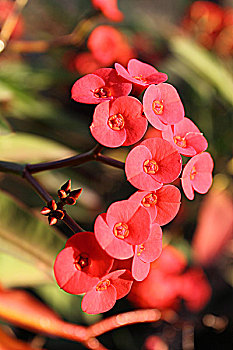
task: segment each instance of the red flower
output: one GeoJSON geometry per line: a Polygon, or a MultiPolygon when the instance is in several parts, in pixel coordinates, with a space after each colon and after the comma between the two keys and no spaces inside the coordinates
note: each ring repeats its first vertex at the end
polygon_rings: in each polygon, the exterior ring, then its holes
{"type": "Polygon", "coordinates": [[[168,126],[162,133],[163,138],[171,143],[176,147],[180,154],[187,156],[193,156],[206,150],[208,144],[205,138],[193,122],[189,118],[185,118],[173,126],[168,126]]]}
{"type": "Polygon", "coordinates": [[[212,158],[210,154],[206,152],[204,152],[193,157],[186,165],[183,171],[181,181],[184,192],[187,198],[191,200],[194,199],[194,190],[199,193],[203,194],[208,191],[212,183],[212,172],[214,164],[212,158]]]}
{"type": "Polygon", "coordinates": [[[71,57],[68,62],[68,64],[70,68],[72,71],[76,71],[81,75],[92,73],[103,66],[100,62],[99,62],[93,57],[92,53],[88,52],[81,52],[75,56],[71,57]]]}
{"type": "Polygon", "coordinates": [[[106,214],[104,213],[98,216],[95,222],[95,226],[94,227],[96,239],[104,250],[111,256],[118,259],[126,259],[132,257],[134,253],[133,246],[144,243],[148,239],[150,232],[150,217],[146,209],[141,207],[139,209],[137,203],[125,200],[123,201],[116,202],[109,206],[106,214]]]}
{"type": "Polygon", "coordinates": [[[115,61],[119,62],[125,66],[129,60],[134,57],[134,52],[130,47],[128,43],[127,38],[118,30],[113,27],[106,25],[102,25],[95,28],[90,35],[88,39],[87,45],[89,49],[92,53],[95,58],[101,63],[106,66],[111,66],[115,61]]]}
{"type": "Polygon", "coordinates": [[[176,309],[178,305],[179,307],[178,291],[180,287],[180,281],[179,276],[174,275],[168,276],[160,271],[154,267],[154,263],[152,263],[151,268],[149,274],[145,280],[139,282],[135,281],[133,284],[132,289],[128,297],[129,300],[134,303],[137,307],[146,308],[156,308],[161,309],[172,308],[176,309]]]}
{"type": "MultiPolygon", "coordinates": [[[[12,12],[14,7],[14,2],[12,1],[6,1],[2,0],[1,2],[0,0],[0,30],[2,25],[7,18],[12,12]]],[[[24,30],[24,25],[23,18],[20,16],[19,16],[15,25],[15,27],[13,31],[11,36],[12,38],[17,39],[21,37],[24,30]]]]}
{"type": "Polygon", "coordinates": [[[136,59],[131,59],[128,63],[127,70],[121,65],[118,63],[115,64],[115,67],[118,74],[130,82],[141,88],[141,92],[147,87],[152,84],[158,84],[163,82],[167,80],[168,78],[166,74],[158,72],[154,67],[148,64],[142,62],[136,59]]]}
{"type": "Polygon", "coordinates": [[[183,21],[183,25],[184,29],[192,33],[197,41],[209,49],[211,49],[214,43],[217,34],[218,34],[222,27],[224,15],[223,9],[218,5],[209,1],[195,1],[190,7],[189,11],[183,21]]]}
{"type": "Polygon", "coordinates": [[[58,254],[54,264],[54,272],[58,285],[67,292],[73,294],[80,294],[86,292],[96,284],[102,276],[109,272],[113,263],[113,259],[108,256],[98,244],[93,233],[89,232],[82,232],[74,235],[67,240],[65,248],[58,254]]]}
{"type": "Polygon", "coordinates": [[[166,224],[170,222],[177,214],[180,207],[181,195],[179,189],[172,185],[166,185],[155,191],[138,191],[133,194],[129,199],[138,203],[138,205],[145,207],[148,211],[151,217],[152,222],[157,223],[161,226],[166,224]]]}
{"type": "Polygon", "coordinates": [[[93,74],[89,74],[77,80],[73,86],[71,91],[72,97],[75,101],[84,103],[93,104],[97,104],[107,100],[111,100],[124,95],[128,95],[132,88],[132,84],[126,82],[121,78],[116,73],[115,69],[109,68],[103,68],[96,70],[93,74]]]}
{"type": "Polygon", "coordinates": [[[142,190],[154,191],[162,187],[163,183],[168,183],[173,181],[180,175],[182,164],[182,159],[178,152],[169,142],[159,138],[151,138],[144,140],[141,144],[130,151],[126,159],[125,170],[128,181],[134,186],[142,190]]]}
{"type": "Polygon", "coordinates": [[[149,273],[150,267],[150,263],[157,259],[160,255],[162,251],[162,230],[158,224],[154,224],[151,228],[150,236],[148,238],[143,244],[137,245],[134,248],[135,251],[132,264],[132,275],[136,281],[141,281],[145,279],[149,273]]]}
{"type": "Polygon", "coordinates": [[[90,128],[93,137],[101,144],[108,147],[118,147],[122,145],[125,146],[131,145],[139,141],[145,133],[147,128],[147,119],[142,114],[142,105],[140,101],[133,97],[125,96],[121,96],[111,103],[112,102],[106,102],[102,103],[96,107],[93,118],[93,122],[90,128]]]}
{"type": "Polygon", "coordinates": [[[162,83],[158,85],[152,85],[148,87],[144,94],[143,101],[144,112],[147,118],[152,125],[156,128],[160,130],[165,130],[167,125],[172,125],[177,123],[184,118],[184,109],[182,103],[178,94],[176,90],[172,85],[166,83],[162,83]]]}
{"type": "Polygon", "coordinates": [[[118,270],[112,272],[105,276],[100,280],[96,284],[93,288],[89,290],[83,298],[81,305],[83,311],[87,312],[89,314],[96,314],[108,311],[112,308],[117,300],[122,298],[129,293],[133,282],[130,271],[125,270],[118,270]]]}
{"type": "Polygon", "coordinates": [[[93,6],[97,9],[98,9],[109,19],[113,21],[119,22],[123,20],[123,16],[122,12],[118,9],[117,2],[117,0],[92,0],[93,6]]]}
{"type": "Polygon", "coordinates": [[[211,296],[211,288],[205,275],[201,268],[191,268],[181,276],[181,283],[182,287],[179,294],[185,301],[186,307],[190,310],[196,312],[202,309],[206,305],[209,300],[211,296]]]}
{"type": "Polygon", "coordinates": [[[187,265],[187,260],[184,254],[179,250],[173,246],[169,245],[167,245],[167,246],[163,248],[163,252],[162,253],[157,261],[153,263],[153,268],[155,268],[168,275],[177,275],[181,274],[187,265]]]}

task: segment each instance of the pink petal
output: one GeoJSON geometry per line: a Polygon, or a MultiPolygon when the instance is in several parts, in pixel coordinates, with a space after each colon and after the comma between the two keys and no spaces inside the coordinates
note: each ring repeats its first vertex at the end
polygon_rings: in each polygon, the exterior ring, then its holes
{"type": "Polygon", "coordinates": [[[155,205],[148,207],[144,207],[142,203],[143,198],[149,194],[153,192],[150,191],[136,191],[128,200],[136,201],[134,202],[138,203],[138,206],[142,206],[147,210],[150,215],[151,219],[151,222],[153,222],[157,214],[157,210],[156,205],[155,205]]]}
{"type": "Polygon", "coordinates": [[[83,268],[82,271],[89,274],[93,276],[100,277],[106,274],[111,268],[113,264],[113,259],[110,258],[100,246],[97,241],[93,232],[81,232],[76,234],[69,238],[66,243],[66,247],[72,247],[77,252],[77,256],[80,254],[86,254],[90,260],[90,264],[83,268]]]}
{"type": "Polygon", "coordinates": [[[124,96],[129,95],[132,89],[132,84],[127,82],[118,75],[115,69],[111,68],[101,68],[97,70],[93,73],[100,77],[105,81],[105,85],[110,88],[112,96],[115,98],[117,98],[121,96],[124,96]]]}
{"type": "Polygon", "coordinates": [[[162,83],[158,85],[152,85],[148,87],[144,95],[143,101],[144,111],[146,116],[152,125],[158,129],[164,130],[164,126],[161,124],[170,125],[175,124],[182,120],[184,116],[184,109],[182,103],[178,94],[176,90],[172,85],[166,83],[162,83]],[[158,115],[153,111],[152,105],[155,100],[163,103],[164,108],[162,113],[158,115]]]}
{"type": "Polygon", "coordinates": [[[196,161],[194,156],[193,158],[188,161],[183,170],[181,181],[182,187],[185,194],[188,199],[193,200],[194,198],[194,192],[191,181],[190,174],[193,167],[196,161]]]}
{"type": "Polygon", "coordinates": [[[130,151],[126,159],[125,168],[126,175],[128,180],[131,184],[137,188],[144,190],[154,190],[158,188],[162,187],[162,183],[157,182],[151,175],[145,173],[143,169],[143,164],[145,160],[152,159],[152,156],[150,150],[146,147],[142,145],[139,145],[130,151]]]}
{"type": "Polygon", "coordinates": [[[127,259],[133,256],[133,247],[123,240],[120,239],[114,236],[113,231],[113,224],[111,228],[109,227],[106,221],[106,214],[101,214],[96,218],[94,229],[96,238],[102,248],[112,257],[119,259],[127,259]]]}
{"type": "Polygon", "coordinates": [[[118,271],[114,271],[111,276],[111,274],[109,274],[112,285],[116,288],[117,294],[116,300],[117,298],[117,300],[122,298],[129,293],[133,283],[133,281],[131,273],[127,270],[120,270],[118,271]],[[122,271],[121,275],[120,272],[120,271],[122,271]],[[116,277],[117,275],[117,279],[116,277]]]}
{"type": "Polygon", "coordinates": [[[205,173],[203,172],[196,174],[194,180],[192,181],[192,185],[195,191],[202,194],[207,193],[212,184],[212,174],[208,172],[205,173]]]}
{"type": "Polygon", "coordinates": [[[120,222],[127,223],[132,218],[136,211],[137,211],[138,207],[136,203],[129,202],[128,200],[122,200],[124,201],[113,202],[115,203],[111,204],[107,211],[106,220],[107,224],[112,230],[115,224],[120,222]]]}
{"type": "Polygon", "coordinates": [[[151,175],[153,179],[161,183],[168,183],[174,181],[179,175],[181,171],[182,167],[182,160],[180,155],[176,149],[167,141],[160,138],[151,138],[145,140],[140,144],[147,147],[151,151],[152,157],[158,164],[159,169],[155,175],[151,175]]]}
{"type": "Polygon", "coordinates": [[[62,289],[69,293],[74,294],[81,294],[87,291],[91,288],[97,283],[99,279],[98,277],[94,277],[82,271],[80,271],[75,267],[74,260],[75,250],[71,247],[67,247],[60,252],[57,257],[54,264],[54,274],[58,284],[62,289]]]}
{"type": "Polygon", "coordinates": [[[143,261],[135,254],[133,259],[132,268],[132,275],[136,281],[142,281],[148,276],[150,269],[150,263],[145,262],[143,261]]]}
{"type": "Polygon", "coordinates": [[[90,127],[90,130],[94,138],[100,143],[105,146],[110,147],[117,147],[121,146],[124,142],[126,138],[126,133],[125,128],[118,130],[117,131],[110,128],[107,123],[109,116],[109,101],[107,101],[99,104],[95,109],[95,111],[93,117],[93,122],[90,127]]]}
{"type": "Polygon", "coordinates": [[[109,285],[107,289],[102,291],[98,291],[94,288],[88,291],[84,297],[83,297],[81,305],[83,311],[89,314],[96,314],[105,312],[109,310],[115,305],[117,293],[115,288],[113,285],[109,285]]]}
{"type": "Polygon", "coordinates": [[[99,215],[96,220],[94,226],[95,237],[102,248],[103,249],[105,250],[107,246],[111,243],[114,238],[114,236],[112,230],[108,225],[106,222],[106,214],[104,213],[100,215],[99,215]]]}
{"type": "Polygon", "coordinates": [[[129,231],[129,235],[125,239],[126,242],[133,245],[140,244],[146,241],[150,234],[150,216],[146,209],[142,207],[139,207],[138,209],[132,217],[128,222],[129,231]]]}
{"type": "Polygon", "coordinates": [[[139,249],[137,253],[140,259],[145,262],[152,262],[157,259],[160,255],[162,251],[162,231],[161,227],[157,224],[153,224],[151,227],[151,231],[149,236],[147,240],[143,243],[143,250],[139,249]]]}
{"type": "Polygon", "coordinates": [[[125,129],[127,137],[123,145],[125,146],[133,144],[137,142],[142,138],[146,131],[147,127],[147,120],[142,114],[142,106],[141,102],[137,99],[133,97],[129,96],[122,96],[117,99],[111,104],[110,111],[110,115],[118,114],[120,113],[124,117],[125,125],[125,129]]]}
{"type": "Polygon", "coordinates": [[[157,215],[155,219],[155,222],[162,226],[163,225],[165,225],[171,221],[177,214],[179,210],[181,202],[181,195],[179,189],[172,185],[166,185],[168,186],[164,186],[156,192],[157,198],[158,198],[156,206],[157,208],[157,215]]]}
{"type": "Polygon", "coordinates": [[[103,101],[103,99],[97,98],[94,96],[93,91],[98,88],[105,86],[105,81],[101,78],[98,76],[94,74],[88,74],[81,78],[76,81],[72,88],[71,93],[73,99],[77,102],[85,103],[90,104],[95,104],[99,103],[103,101]]]}
{"type": "Polygon", "coordinates": [[[145,77],[155,74],[159,72],[152,66],[146,63],[144,63],[136,59],[130,59],[128,63],[128,71],[131,76],[138,76],[142,75],[142,77],[145,77]]]}

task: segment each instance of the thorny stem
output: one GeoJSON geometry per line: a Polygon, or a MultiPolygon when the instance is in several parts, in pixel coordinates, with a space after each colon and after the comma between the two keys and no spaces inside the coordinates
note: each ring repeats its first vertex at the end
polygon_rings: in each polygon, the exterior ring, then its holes
{"type": "Polygon", "coordinates": [[[65,212],[65,215],[63,219],[61,220],[75,233],[82,232],[85,230],[75,221],[65,212]]]}
{"type": "Polygon", "coordinates": [[[104,147],[99,144],[97,144],[93,149],[87,152],[71,157],[56,161],[43,163],[32,164],[28,164],[27,166],[27,170],[32,174],[34,174],[42,171],[49,170],[57,169],[67,167],[78,166],[87,162],[96,160],[108,165],[121,169],[124,169],[124,163],[109,157],[107,157],[101,154],[100,153],[103,148],[104,147]]]}

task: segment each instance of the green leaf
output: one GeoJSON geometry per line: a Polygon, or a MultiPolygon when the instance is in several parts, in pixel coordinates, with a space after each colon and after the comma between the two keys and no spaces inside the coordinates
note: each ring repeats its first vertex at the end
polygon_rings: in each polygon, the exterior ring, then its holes
{"type": "Polygon", "coordinates": [[[30,263],[28,263],[6,253],[0,251],[0,282],[5,288],[20,287],[31,287],[40,284],[48,283],[50,280],[50,276],[40,269],[30,263]]]}
{"type": "MultiPolygon", "coordinates": [[[[28,264],[33,266],[38,270],[43,271],[52,280],[52,268],[55,257],[59,251],[64,247],[65,239],[62,235],[42,221],[37,218],[25,208],[3,192],[0,192],[0,215],[1,219],[0,228],[0,252],[11,255],[16,258],[28,264]]],[[[3,273],[3,267],[0,266],[1,275],[3,273]]],[[[40,279],[41,275],[38,275],[38,279],[40,279]]],[[[13,280],[10,281],[13,285],[13,280]]]]}
{"type": "Polygon", "coordinates": [[[74,155],[74,152],[68,148],[54,141],[41,137],[33,135],[21,133],[12,134],[0,139],[1,158],[7,160],[24,163],[29,162],[46,161],[68,157],[74,155]]]}
{"type": "Polygon", "coordinates": [[[220,93],[224,100],[233,105],[233,81],[232,74],[227,68],[221,60],[216,56],[202,47],[192,40],[188,38],[179,36],[173,36],[170,40],[170,47],[174,55],[180,59],[184,65],[188,67],[195,72],[200,76],[205,79],[220,93]]]}
{"type": "Polygon", "coordinates": [[[101,319],[101,315],[89,315],[84,313],[81,309],[81,302],[82,296],[69,294],[65,292],[55,283],[51,284],[52,283],[43,285],[34,288],[35,291],[51,308],[69,321],[76,322],[81,323],[79,322],[90,324],[97,322],[101,319]]]}

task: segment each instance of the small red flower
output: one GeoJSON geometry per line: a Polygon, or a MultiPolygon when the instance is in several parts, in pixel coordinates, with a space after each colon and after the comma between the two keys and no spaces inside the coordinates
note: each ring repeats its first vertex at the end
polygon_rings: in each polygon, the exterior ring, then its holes
{"type": "Polygon", "coordinates": [[[58,285],[67,292],[73,294],[80,294],[86,292],[96,284],[102,276],[109,272],[113,263],[113,259],[107,255],[97,242],[93,233],[89,232],[82,232],[74,235],[67,240],[65,248],[58,254],[54,264],[54,272],[58,285]]]}
{"type": "Polygon", "coordinates": [[[88,39],[87,45],[89,49],[92,53],[95,58],[101,63],[106,66],[111,66],[114,62],[118,62],[124,65],[126,65],[129,60],[134,57],[134,53],[129,44],[127,39],[120,31],[115,28],[111,26],[106,25],[102,25],[95,28],[90,35],[88,39]]]}
{"type": "Polygon", "coordinates": [[[115,63],[115,68],[118,74],[130,82],[141,88],[141,92],[147,87],[152,84],[158,84],[164,82],[168,79],[167,74],[158,72],[154,67],[148,64],[142,62],[136,59],[131,59],[128,63],[127,70],[121,65],[119,63],[115,63]]]}
{"type": "Polygon", "coordinates": [[[180,295],[185,301],[186,307],[193,312],[197,312],[202,309],[206,305],[209,300],[211,296],[211,288],[207,279],[202,269],[200,268],[191,268],[181,276],[181,282],[182,288],[180,288],[180,295]]]}
{"type": "Polygon", "coordinates": [[[193,156],[206,150],[208,146],[207,140],[205,138],[193,122],[189,118],[185,118],[173,126],[168,126],[162,133],[163,138],[168,141],[176,147],[180,154],[187,156],[193,156]]]}
{"type": "Polygon", "coordinates": [[[97,60],[94,57],[91,52],[80,52],[80,53],[68,59],[68,66],[72,71],[76,71],[81,75],[92,73],[98,69],[103,67],[103,65],[97,60]]]}
{"type": "Polygon", "coordinates": [[[181,121],[184,117],[184,110],[183,105],[178,94],[176,90],[172,85],[166,83],[162,83],[158,85],[150,85],[145,92],[143,99],[144,112],[147,118],[152,125],[156,128],[160,130],[165,130],[167,125],[172,125],[177,123],[181,121]]]}
{"type": "Polygon", "coordinates": [[[182,159],[178,152],[169,142],[159,138],[152,138],[144,140],[141,144],[130,151],[126,159],[125,168],[126,175],[129,182],[138,189],[152,191],[156,190],[162,187],[163,183],[168,183],[173,181],[180,175],[182,164],[182,159]]]}
{"type": "Polygon", "coordinates": [[[131,145],[139,141],[145,133],[147,128],[147,119],[142,114],[142,105],[140,101],[133,97],[127,96],[122,96],[112,102],[106,102],[102,103],[96,107],[93,118],[93,122],[90,128],[93,137],[101,144],[108,147],[118,147],[122,145],[125,146],[131,145]]]}
{"type": "Polygon", "coordinates": [[[132,265],[132,275],[136,281],[141,281],[145,279],[149,273],[150,267],[150,263],[157,259],[160,255],[162,251],[162,230],[158,224],[154,224],[151,228],[150,236],[148,238],[143,244],[137,245],[134,248],[134,255],[132,265]]]}
{"type": "Polygon", "coordinates": [[[89,314],[96,314],[108,311],[115,305],[116,300],[120,299],[129,293],[133,282],[132,277],[130,272],[124,269],[125,270],[120,270],[114,271],[103,277],[96,283],[94,287],[87,292],[83,299],[81,304],[82,310],[89,314]]]}
{"type": "Polygon", "coordinates": [[[117,0],[92,0],[93,5],[95,8],[101,10],[104,15],[104,16],[113,21],[118,22],[122,21],[123,20],[123,16],[122,12],[118,9],[117,2],[117,0]]]}
{"type": "Polygon", "coordinates": [[[138,203],[138,205],[142,206],[147,209],[151,217],[152,222],[159,224],[160,226],[165,225],[174,219],[180,207],[181,195],[179,189],[172,185],[166,185],[155,191],[138,191],[133,194],[129,199],[138,203]]]}
{"type": "Polygon", "coordinates": [[[187,198],[191,200],[194,199],[194,190],[199,193],[203,194],[207,192],[211,186],[212,182],[212,172],[214,164],[212,158],[210,154],[205,152],[195,156],[191,159],[189,161],[186,165],[183,171],[181,181],[184,192],[187,198]]]}
{"type": "Polygon", "coordinates": [[[133,245],[141,244],[148,239],[150,232],[150,216],[145,208],[138,208],[138,204],[131,201],[124,200],[124,201],[115,202],[109,207],[106,214],[104,213],[97,217],[94,228],[96,239],[104,250],[111,256],[117,259],[128,259],[134,255],[133,245]]]}
{"type": "Polygon", "coordinates": [[[127,95],[131,92],[132,84],[126,82],[120,77],[116,73],[115,69],[109,68],[101,68],[97,70],[92,74],[89,74],[77,80],[73,86],[71,91],[72,97],[76,102],[91,104],[97,104],[107,100],[111,100],[124,95],[127,95]]]}

